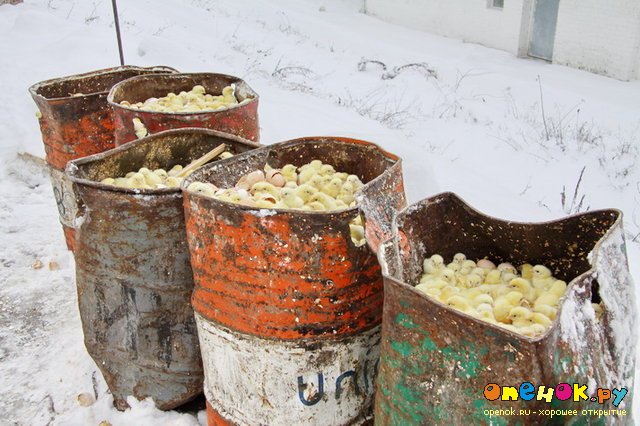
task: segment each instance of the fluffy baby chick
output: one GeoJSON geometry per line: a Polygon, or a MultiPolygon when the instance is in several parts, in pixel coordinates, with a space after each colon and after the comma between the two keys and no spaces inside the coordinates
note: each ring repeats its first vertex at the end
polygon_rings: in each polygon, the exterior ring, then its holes
{"type": "Polygon", "coordinates": [[[532,310],[537,313],[540,313],[544,315],[548,318],[552,320],[554,320],[557,316],[557,309],[553,307],[543,303],[540,303],[537,299],[535,303],[532,310]]]}
{"type": "Polygon", "coordinates": [[[484,278],[484,283],[489,284],[497,284],[501,283],[501,272],[496,269],[492,269],[494,270],[490,270],[484,278]]]}
{"type": "Polygon", "coordinates": [[[358,246],[364,245],[366,241],[365,236],[365,232],[364,227],[360,225],[350,224],[349,225],[351,238],[355,245],[358,246]]]}
{"type": "Polygon", "coordinates": [[[280,199],[280,191],[273,185],[267,182],[257,182],[251,187],[250,192],[254,197],[265,193],[271,196],[276,201],[280,199]]]}
{"type": "Polygon", "coordinates": [[[529,281],[522,278],[516,278],[509,281],[509,286],[512,290],[517,291],[523,294],[524,299],[526,299],[532,305],[536,299],[536,293],[534,289],[530,285],[529,281]]]}
{"type": "Polygon", "coordinates": [[[167,187],[174,188],[180,187],[183,179],[173,176],[169,176],[165,181],[164,183],[167,187]]]}
{"type": "Polygon", "coordinates": [[[168,174],[166,170],[160,168],[160,169],[153,170],[153,173],[162,179],[162,181],[166,180],[168,176],[168,174]]]}
{"type": "Polygon", "coordinates": [[[283,168],[282,166],[281,172],[283,176],[287,182],[297,182],[297,180],[298,176],[296,171],[297,167],[291,164],[286,164],[283,168]]]}
{"type": "Polygon", "coordinates": [[[147,168],[142,167],[139,172],[144,175],[145,181],[149,186],[154,187],[155,185],[163,183],[163,179],[147,168]]]}
{"type": "Polygon", "coordinates": [[[494,302],[494,315],[497,320],[503,322],[507,321],[510,311],[515,307],[519,306],[523,296],[521,293],[513,291],[505,295],[496,298],[494,302]]]}
{"type": "Polygon", "coordinates": [[[532,323],[531,319],[532,315],[531,311],[526,308],[521,306],[518,306],[511,309],[509,313],[508,318],[513,326],[517,328],[529,327],[532,323]]]}
{"type": "Polygon", "coordinates": [[[445,303],[449,306],[467,314],[471,315],[475,315],[475,310],[471,308],[467,301],[464,297],[458,295],[454,295],[447,299],[445,303]]]}
{"type": "Polygon", "coordinates": [[[179,165],[175,165],[168,171],[168,175],[171,176],[175,176],[179,174],[182,171],[183,167],[184,166],[179,165]]]}
{"type": "Polygon", "coordinates": [[[526,327],[523,327],[517,330],[518,332],[519,333],[525,336],[530,337],[536,337],[541,335],[545,333],[546,329],[545,327],[541,325],[536,323],[532,323],[532,324],[526,327]]]}
{"type": "Polygon", "coordinates": [[[521,277],[525,279],[531,280],[533,277],[533,266],[530,264],[527,263],[520,265],[521,277]]]}
{"type": "Polygon", "coordinates": [[[470,270],[474,270],[472,269],[476,268],[476,263],[472,260],[466,259],[468,260],[464,260],[461,264],[461,268],[469,268],[470,270]]]}
{"type": "Polygon", "coordinates": [[[148,132],[146,128],[139,118],[138,119],[137,117],[132,119],[135,134],[138,139],[142,138],[148,135],[148,132]]]}
{"type": "Polygon", "coordinates": [[[331,197],[321,192],[316,192],[318,193],[313,194],[309,200],[311,202],[320,202],[324,206],[326,210],[331,211],[337,210],[338,208],[334,199],[331,197]]]}
{"type": "Polygon", "coordinates": [[[152,189],[152,187],[147,184],[144,175],[141,173],[135,173],[132,177],[128,179],[128,183],[126,187],[130,188],[141,189],[152,189]]]}
{"type": "Polygon", "coordinates": [[[115,183],[115,179],[113,178],[106,178],[102,180],[99,182],[105,184],[110,185],[114,185],[115,183]]]}
{"type": "Polygon", "coordinates": [[[199,182],[192,182],[187,188],[188,191],[192,192],[211,197],[215,196],[218,189],[215,185],[209,183],[199,182]]]}
{"type": "Polygon", "coordinates": [[[339,194],[342,188],[342,184],[341,180],[337,178],[332,178],[329,183],[322,188],[323,192],[328,195],[334,198],[336,198],[339,194]]]}
{"type": "Polygon", "coordinates": [[[283,188],[281,191],[282,201],[286,208],[295,209],[300,208],[304,205],[304,201],[301,197],[297,196],[296,191],[291,188],[283,188]]]}
{"type": "Polygon", "coordinates": [[[441,289],[440,299],[439,300],[444,303],[445,302],[452,296],[457,294],[460,293],[460,289],[454,286],[446,286],[441,289]]]}
{"type": "Polygon", "coordinates": [[[551,293],[557,295],[555,296],[561,297],[565,294],[567,287],[567,285],[565,281],[559,280],[554,280],[551,286],[548,291],[551,293]]]}
{"type": "Polygon", "coordinates": [[[453,262],[454,262],[462,266],[463,262],[467,259],[465,254],[461,253],[456,253],[453,257],[453,262]]]}
{"type": "Polygon", "coordinates": [[[533,312],[531,316],[531,322],[539,324],[546,328],[545,329],[551,326],[552,322],[550,318],[549,318],[545,315],[541,313],[535,312],[533,312]]]}
{"type": "Polygon", "coordinates": [[[296,195],[303,199],[304,203],[308,203],[313,195],[317,193],[318,191],[316,188],[311,185],[307,184],[302,184],[297,187],[296,191],[296,195]]]}
{"type": "Polygon", "coordinates": [[[552,276],[551,271],[543,265],[537,265],[532,268],[533,276],[531,280],[533,285],[537,289],[542,289],[549,288],[555,280],[552,276]]]}
{"type": "Polygon", "coordinates": [[[333,166],[332,166],[328,164],[323,164],[320,168],[318,172],[319,175],[332,177],[336,172],[333,166]]]}

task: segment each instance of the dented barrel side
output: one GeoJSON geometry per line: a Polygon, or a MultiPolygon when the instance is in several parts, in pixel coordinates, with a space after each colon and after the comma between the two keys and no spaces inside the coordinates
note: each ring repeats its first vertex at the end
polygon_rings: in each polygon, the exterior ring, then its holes
{"type": "Polygon", "coordinates": [[[56,200],[68,247],[72,250],[74,236],[73,231],[75,218],[77,213],[77,203],[73,194],[71,183],[66,180],[64,170],[68,161],[105,151],[114,147],[114,134],[115,126],[111,107],[107,104],[107,95],[113,85],[123,80],[139,75],[153,73],[168,73],[177,72],[171,67],[148,67],[123,66],[43,81],[35,84],[28,89],[39,110],[39,122],[46,155],[46,160],[50,167],[51,179],[56,200]]]}
{"type": "MultiPolygon", "coordinates": [[[[373,252],[366,245],[357,247],[350,238],[349,221],[362,212],[358,208],[332,213],[255,209],[185,192],[184,202],[189,246],[196,285],[192,301],[196,313],[206,378],[205,394],[208,400],[209,424],[219,424],[220,419],[232,424],[349,424],[363,422],[370,416],[379,346],[382,305],[382,283],[379,265],[373,252]]],[[[398,159],[373,145],[340,138],[308,138],[272,145],[196,171],[185,183],[195,180],[211,182],[221,187],[232,186],[243,174],[268,164],[277,168],[289,163],[299,166],[315,159],[360,176],[366,184],[387,173],[401,173],[398,159]]],[[[378,194],[380,202],[391,202],[384,194],[378,194]]],[[[403,194],[398,204],[400,209],[405,203],[403,194]]]]}
{"type": "MultiPolygon", "coordinates": [[[[385,278],[385,293],[380,364],[376,397],[375,424],[436,424],[442,422],[485,424],[547,424],[555,422],[582,424],[598,418],[586,416],[559,416],[552,418],[539,413],[552,409],[568,411],[613,408],[583,398],[563,400],[551,397],[558,386],[589,385],[589,393],[596,393],[596,386],[609,389],[632,386],[635,354],[635,336],[621,337],[612,325],[612,318],[624,329],[635,325],[635,305],[620,237],[621,213],[613,209],[582,214],[556,221],[536,224],[507,222],[484,215],[474,210],[452,193],[444,193],[411,206],[397,216],[394,236],[382,245],[379,255],[385,278]],[[490,258],[500,262],[545,264],[569,284],[556,320],[545,334],[537,338],[528,338],[474,318],[430,298],[412,287],[420,279],[423,258],[437,253],[447,258],[461,251],[471,258],[490,258]],[[536,387],[545,386],[541,394],[550,396],[526,401],[521,398],[506,401],[495,397],[496,388],[518,386],[528,382],[536,387]],[[605,257],[617,265],[617,269],[599,267],[598,263],[606,246],[613,247],[605,257]],[[591,301],[604,303],[605,314],[600,321],[596,320],[591,307],[591,301]],[[613,291],[616,299],[606,296],[613,291]]],[[[626,397],[627,416],[612,415],[606,418],[606,424],[625,424],[630,420],[631,396],[626,397]]]]}
{"type": "Polygon", "coordinates": [[[100,154],[71,162],[67,169],[82,203],[76,239],[76,279],[79,306],[87,350],[99,367],[120,410],[127,408],[126,397],[132,395],[139,399],[151,396],[159,409],[171,409],[183,404],[202,392],[203,373],[195,321],[190,301],[193,288],[193,278],[186,239],[182,196],[179,188],[139,190],[120,188],[100,183],[106,177],[120,176],[141,167],[170,169],[175,164],[185,165],[222,143],[226,144],[228,150],[236,154],[255,148],[254,143],[229,135],[202,129],[181,129],[158,134],[100,154]]]}
{"type": "Polygon", "coordinates": [[[115,85],[109,95],[108,100],[114,110],[116,127],[115,132],[115,144],[119,145],[137,139],[133,124],[133,118],[138,118],[150,134],[176,128],[199,127],[226,132],[255,142],[259,142],[259,129],[258,110],[259,96],[248,84],[239,78],[223,74],[205,73],[194,73],[157,76],[140,76],[115,85]],[[196,85],[202,85],[209,94],[220,94],[223,88],[232,84],[236,84],[236,94],[239,101],[250,99],[247,103],[219,111],[187,112],[170,113],[140,110],[121,105],[121,100],[131,103],[142,102],[152,97],[161,98],[172,92],[190,91],[196,85]]]}

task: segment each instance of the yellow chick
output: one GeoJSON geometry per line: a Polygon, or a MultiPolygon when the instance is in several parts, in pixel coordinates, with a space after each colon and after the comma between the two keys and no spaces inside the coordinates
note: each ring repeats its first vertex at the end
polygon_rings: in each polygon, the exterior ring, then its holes
{"type": "Polygon", "coordinates": [[[146,184],[153,187],[154,186],[163,182],[162,178],[150,170],[146,168],[141,168],[139,172],[143,175],[145,180],[146,184]]]}
{"type": "Polygon", "coordinates": [[[533,307],[533,311],[537,313],[540,313],[544,315],[550,319],[554,321],[557,316],[557,309],[553,307],[543,303],[540,303],[537,299],[533,307]]]}
{"type": "Polygon", "coordinates": [[[477,308],[478,306],[482,304],[486,304],[492,307],[494,302],[494,299],[490,296],[486,294],[480,294],[474,298],[471,302],[471,305],[477,308]]]}
{"type": "Polygon", "coordinates": [[[313,194],[309,200],[311,202],[320,202],[324,206],[327,211],[333,211],[338,209],[335,200],[327,195],[321,192],[316,192],[318,193],[313,194]]]}
{"type": "Polygon", "coordinates": [[[511,273],[515,275],[517,272],[516,268],[510,263],[506,262],[503,262],[498,265],[496,269],[497,269],[502,272],[505,271],[511,272],[511,273]]]}
{"type": "Polygon", "coordinates": [[[298,178],[298,182],[299,184],[303,184],[309,182],[313,177],[317,175],[318,172],[319,171],[312,167],[307,167],[309,168],[301,168],[299,169],[298,178]]]}
{"type": "Polygon", "coordinates": [[[336,198],[339,194],[342,188],[342,182],[337,178],[332,178],[329,183],[322,188],[323,192],[328,195],[334,198],[336,198]]]}
{"type": "Polygon", "coordinates": [[[445,302],[451,297],[451,296],[456,295],[460,292],[460,289],[456,287],[452,286],[445,286],[445,287],[441,289],[440,301],[445,302]]]}
{"type": "Polygon", "coordinates": [[[545,329],[551,326],[552,322],[547,316],[541,313],[535,312],[533,312],[531,317],[531,321],[538,324],[542,325],[545,329]]]}
{"type": "Polygon", "coordinates": [[[552,276],[551,271],[543,265],[535,265],[532,270],[533,274],[533,278],[531,279],[533,286],[537,289],[541,289],[550,287],[555,280],[552,276]]]}
{"type": "Polygon", "coordinates": [[[115,179],[111,178],[106,178],[102,180],[101,179],[100,183],[110,185],[114,185],[115,183],[115,179]]]}
{"type": "Polygon", "coordinates": [[[521,306],[518,306],[511,309],[509,313],[508,318],[513,326],[517,328],[529,327],[532,323],[531,319],[532,315],[531,311],[526,308],[521,306]]]}
{"type": "Polygon", "coordinates": [[[168,175],[171,176],[175,176],[181,172],[183,168],[183,166],[179,165],[175,165],[168,171],[168,175]]]}
{"type": "Polygon", "coordinates": [[[468,260],[464,260],[461,264],[461,268],[469,268],[470,270],[474,270],[472,269],[476,268],[476,263],[472,260],[466,259],[468,260]]]}
{"type": "Polygon", "coordinates": [[[206,89],[201,85],[195,85],[191,90],[191,92],[197,95],[205,95],[206,91],[206,89]]]}
{"type": "Polygon", "coordinates": [[[170,176],[165,180],[164,184],[168,187],[175,188],[180,187],[183,180],[184,179],[173,176],[170,176]]]}
{"type": "Polygon", "coordinates": [[[515,307],[519,306],[521,300],[523,295],[519,292],[513,291],[505,295],[496,298],[494,304],[494,315],[497,320],[503,322],[507,321],[510,311],[515,307]]]}
{"type": "Polygon", "coordinates": [[[327,176],[332,177],[336,172],[333,166],[332,166],[328,164],[323,164],[320,168],[318,172],[321,176],[327,176]]]}
{"type": "Polygon", "coordinates": [[[516,278],[509,281],[509,286],[512,290],[517,291],[523,294],[523,296],[528,302],[532,304],[536,299],[536,291],[532,288],[530,282],[522,278],[516,278]]]}
{"type": "Polygon", "coordinates": [[[600,320],[602,316],[604,313],[604,309],[601,303],[595,304],[597,303],[591,303],[592,308],[594,309],[595,315],[596,320],[600,320]]]}
{"type": "Polygon", "coordinates": [[[555,280],[551,286],[548,291],[553,294],[561,298],[565,293],[567,288],[567,285],[565,281],[559,280],[555,280]]]}
{"type": "Polygon", "coordinates": [[[456,285],[456,281],[455,272],[449,269],[445,268],[440,271],[440,278],[447,282],[450,285],[456,285]]]}
{"type": "Polygon", "coordinates": [[[128,179],[128,182],[126,187],[130,188],[139,189],[153,189],[146,182],[144,175],[141,173],[135,173],[132,177],[128,179]]]}
{"type": "Polygon", "coordinates": [[[269,194],[272,198],[276,200],[276,201],[280,199],[280,191],[273,185],[267,182],[262,181],[256,183],[251,187],[250,192],[254,197],[260,194],[265,194],[263,193],[269,194]]]}
{"type": "Polygon", "coordinates": [[[187,186],[188,191],[211,197],[214,197],[218,188],[214,185],[209,183],[199,182],[193,182],[187,186]]]}
{"type": "Polygon", "coordinates": [[[325,206],[321,203],[317,201],[313,201],[305,205],[305,207],[309,207],[311,209],[309,210],[318,211],[324,211],[326,210],[325,206]]]}
{"type": "Polygon", "coordinates": [[[545,333],[546,329],[545,327],[541,325],[536,323],[532,323],[532,324],[526,327],[523,327],[517,330],[519,333],[525,336],[530,337],[536,337],[541,335],[545,333]]]}
{"type": "Polygon", "coordinates": [[[142,138],[148,135],[148,132],[146,128],[139,118],[138,119],[137,117],[132,119],[135,134],[138,139],[142,138]]]}
{"type": "Polygon", "coordinates": [[[445,303],[449,306],[467,314],[475,314],[475,310],[472,309],[466,300],[462,297],[458,295],[454,295],[447,299],[445,303]]]}
{"type": "Polygon", "coordinates": [[[312,196],[318,192],[318,190],[314,187],[308,184],[302,184],[296,188],[296,195],[303,199],[304,202],[307,203],[309,202],[312,196]]]}
{"type": "Polygon", "coordinates": [[[153,171],[153,173],[162,179],[162,181],[166,180],[167,176],[168,178],[168,172],[163,169],[160,168],[153,171]]]}
{"type": "Polygon", "coordinates": [[[467,259],[465,254],[461,253],[455,253],[453,257],[452,262],[456,263],[460,265],[467,259]]]}
{"type": "Polygon", "coordinates": [[[349,224],[351,238],[354,243],[358,246],[362,245],[366,242],[365,235],[365,231],[363,226],[359,225],[349,224]]]}
{"type": "Polygon", "coordinates": [[[297,167],[291,164],[286,164],[281,170],[281,172],[283,176],[287,182],[297,182],[298,175],[296,174],[297,167]]]}
{"type": "Polygon", "coordinates": [[[238,103],[236,98],[235,95],[235,84],[232,83],[230,86],[225,87],[222,91],[223,101],[227,106],[234,105],[238,103]]]}
{"type": "Polygon", "coordinates": [[[484,278],[484,283],[487,284],[497,284],[501,283],[501,272],[496,269],[492,269],[494,270],[490,270],[484,278]]]}
{"type": "Polygon", "coordinates": [[[285,204],[286,208],[295,209],[301,208],[304,204],[304,200],[296,194],[295,190],[291,188],[284,188],[281,190],[282,202],[285,204]]]}
{"type": "Polygon", "coordinates": [[[461,268],[460,264],[455,262],[452,262],[448,264],[447,263],[446,268],[451,270],[457,273],[459,272],[461,268]]]}

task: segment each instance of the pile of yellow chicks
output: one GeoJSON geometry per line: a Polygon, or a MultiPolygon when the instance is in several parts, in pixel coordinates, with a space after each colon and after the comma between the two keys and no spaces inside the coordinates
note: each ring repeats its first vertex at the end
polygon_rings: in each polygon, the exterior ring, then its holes
{"type": "MultiPolygon", "coordinates": [[[[139,189],[150,189],[179,188],[184,178],[191,172],[185,174],[183,171],[184,167],[180,165],[175,165],[168,171],[162,169],[150,170],[149,168],[143,167],[136,171],[129,172],[124,177],[106,178],[100,181],[101,183],[124,188],[139,189]]],[[[217,158],[224,159],[234,156],[230,152],[224,151],[217,158]]]]}
{"type": "MultiPolygon", "coordinates": [[[[356,206],[355,197],[356,192],[362,188],[363,184],[359,177],[355,175],[336,171],[334,167],[319,160],[314,160],[298,168],[290,163],[279,169],[265,165],[264,170],[255,170],[241,177],[234,188],[221,189],[210,183],[194,182],[188,186],[187,190],[229,202],[240,204],[251,207],[270,209],[287,209],[311,211],[337,211],[356,206]]],[[[360,246],[365,244],[364,227],[362,220],[359,214],[350,224],[351,237],[355,245],[360,246]]]]}
{"type": "Polygon", "coordinates": [[[143,102],[131,103],[125,100],[121,101],[120,105],[135,109],[147,111],[175,113],[192,112],[219,111],[227,109],[236,105],[241,105],[250,101],[252,99],[246,99],[241,102],[238,101],[235,95],[235,84],[231,84],[223,89],[221,95],[216,96],[206,93],[206,89],[200,85],[195,85],[189,92],[183,91],[176,95],[175,93],[169,93],[165,96],[160,98],[151,97],[143,102]]]}
{"type": "MultiPolygon", "coordinates": [[[[435,254],[423,261],[423,274],[416,289],[447,305],[474,317],[529,337],[536,337],[545,333],[556,317],[561,299],[566,291],[567,285],[564,281],[554,278],[549,268],[542,265],[523,264],[519,267],[521,275],[511,263],[501,263],[497,266],[489,259],[482,259],[475,262],[466,258],[463,253],[456,253],[450,263],[446,264],[442,256],[435,254]]],[[[597,317],[601,310],[600,305],[594,304],[597,317]]]]}

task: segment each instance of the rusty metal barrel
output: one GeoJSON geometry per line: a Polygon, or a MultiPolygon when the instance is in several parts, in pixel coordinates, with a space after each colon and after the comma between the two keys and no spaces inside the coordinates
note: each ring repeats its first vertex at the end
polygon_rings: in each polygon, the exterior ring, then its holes
{"type": "Polygon", "coordinates": [[[299,166],[316,159],[359,177],[365,184],[358,198],[358,207],[336,212],[313,212],[294,210],[269,210],[247,207],[184,191],[184,202],[188,241],[196,286],[192,299],[197,322],[205,372],[205,390],[209,424],[299,424],[338,425],[362,423],[371,416],[379,344],[382,307],[382,277],[374,250],[367,246],[356,246],[351,239],[349,221],[363,213],[369,242],[375,250],[377,242],[390,236],[392,219],[396,211],[406,205],[400,159],[373,144],[357,140],[333,137],[311,137],[273,144],[197,170],[183,184],[183,189],[192,181],[210,182],[220,187],[232,187],[242,175],[268,165],[278,168],[290,163],[299,166]]]}
{"type": "Polygon", "coordinates": [[[193,280],[186,238],[181,192],[179,188],[151,189],[129,189],[99,183],[102,179],[124,175],[141,167],[169,169],[176,164],[185,165],[223,143],[231,153],[239,153],[255,148],[257,144],[234,136],[204,129],[181,129],[160,133],[99,154],[72,161],[67,167],[67,174],[73,183],[81,203],[75,255],[78,301],[86,348],[100,369],[114,397],[117,409],[127,408],[126,397],[132,395],[139,399],[151,396],[159,409],[171,409],[184,403],[202,392],[203,375],[197,333],[190,300],[193,288],[193,280]]]}
{"type": "Polygon", "coordinates": [[[178,72],[172,68],[160,66],[147,68],[132,66],[124,66],[100,70],[43,81],[35,84],[28,89],[39,110],[39,122],[54,193],[68,248],[73,251],[73,231],[77,208],[77,203],[73,195],[70,182],[65,179],[64,170],[68,161],[108,150],[114,147],[114,124],[112,110],[106,100],[109,91],[114,84],[131,77],[145,74],[178,72]]]}
{"type": "Polygon", "coordinates": [[[257,93],[245,82],[240,78],[228,75],[211,73],[181,73],[170,75],[150,75],[136,77],[115,85],[109,94],[108,99],[114,110],[116,124],[115,135],[116,146],[136,139],[133,123],[133,118],[138,118],[150,134],[175,128],[194,127],[207,128],[233,134],[252,141],[259,142],[258,106],[259,98],[257,93]],[[236,86],[235,94],[239,102],[249,99],[250,101],[219,111],[181,112],[161,112],[136,109],[121,104],[122,100],[130,103],[143,102],[152,97],[158,98],[165,97],[169,93],[178,93],[182,91],[189,91],[196,85],[202,85],[208,94],[220,94],[223,88],[232,84],[236,86]]]}
{"type": "Polygon", "coordinates": [[[633,285],[628,269],[621,212],[617,210],[599,210],[544,223],[518,223],[497,219],[478,212],[451,193],[443,193],[410,206],[396,216],[394,236],[380,246],[379,257],[384,276],[384,307],[381,349],[375,408],[375,423],[381,425],[472,424],[630,424],[636,347],[636,311],[633,285]],[[472,317],[430,298],[414,288],[422,273],[422,260],[435,253],[450,259],[457,251],[477,259],[486,257],[501,262],[543,264],[549,267],[555,276],[569,283],[556,319],[544,334],[536,338],[527,337],[472,317]],[[626,389],[629,394],[615,407],[611,389],[626,389]],[[599,320],[595,317],[591,302],[603,304],[604,314],[599,320]],[[600,394],[599,388],[612,397],[603,403],[594,402],[600,394]],[[515,387],[507,395],[504,387],[515,387]]]}

